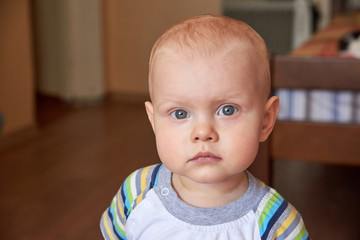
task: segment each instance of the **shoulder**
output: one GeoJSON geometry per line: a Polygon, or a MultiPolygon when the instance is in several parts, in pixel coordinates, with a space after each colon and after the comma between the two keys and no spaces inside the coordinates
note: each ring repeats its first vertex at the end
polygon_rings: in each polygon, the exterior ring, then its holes
{"type": "Polygon", "coordinates": [[[117,195],[117,200],[124,204],[124,213],[127,217],[133,208],[143,200],[149,190],[156,186],[160,170],[163,165],[161,164],[152,165],[144,168],[139,169],[135,171],[126,178],[119,191],[117,195]]]}
{"type": "Polygon", "coordinates": [[[254,209],[257,219],[260,230],[261,239],[309,239],[309,236],[304,224],[303,220],[299,212],[288,202],[274,189],[269,187],[262,183],[263,193],[257,204],[254,209]]]}
{"type": "Polygon", "coordinates": [[[148,191],[156,186],[162,164],[157,164],[142,168],[137,170],[130,174],[125,180],[115,196],[114,197],[110,205],[103,214],[100,223],[101,230],[105,239],[125,239],[125,227],[127,219],[134,208],[145,198],[148,191]]]}
{"type": "Polygon", "coordinates": [[[139,169],[135,171],[126,178],[120,190],[122,193],[122,197],[127,199],[127,201],[135,201],[133,204],[135,205],[141,201],[148,191],[157,185],[160,169],[162,168],[163,164],[152,165],[144,168],[139,169]]]}

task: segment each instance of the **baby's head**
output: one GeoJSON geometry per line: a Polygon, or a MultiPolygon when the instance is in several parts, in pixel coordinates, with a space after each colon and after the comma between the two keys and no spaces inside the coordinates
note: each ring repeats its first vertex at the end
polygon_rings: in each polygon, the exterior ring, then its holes
{"type": "Polygon", "coordinates": [[[253,65],[252,70],[256,72],[256,79],[253,79],[254,83],[259,84],[258,86],[262,93],[268,96],[270,92],[270,76],[268,52],[265,44],[262,38],[249,26],[246,23],[222,16],[204,15],[187,19],[171,27],[160,36],[154,45],[150,55],[149,68],[149,86],[150,96],[153,97],[153,83],[156,79],[154,68],[159,67],[163,67],[156,64],[157,60],[165,53],[171,52],[177,55],[208,58],[216,54],[222,53],[227,54],[240,54],[242,58],[248,57],[253,65]]]}
{"type": "Polygon", "coordinates": [[[176,176],[185,176],[195,182],[209,183],[223,181],[228,178],[239,175],[252,163],[257,153],[259,142],[265,141],[269,135],[274,125],[278,109],[278,99],[274,97],[269,98],[270,86],[270,78],[268,53],[263,40],[254,30],[244,23],[226,17],[205,15],[188,19],[168,29],[156,42],[151,53],[149,75],[149,86],[151,101],[145,103],[147,113],[155,134],[158,153],[161,160],[176,176]]]}

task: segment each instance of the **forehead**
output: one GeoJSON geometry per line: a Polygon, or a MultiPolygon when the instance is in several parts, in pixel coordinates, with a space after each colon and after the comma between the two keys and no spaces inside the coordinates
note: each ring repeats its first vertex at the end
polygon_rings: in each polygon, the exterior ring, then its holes
{"type": "Polygon", "coordinates": [[[218,68],[226,68],[222,70],[229,70],[230,67],[235,68],[241,67],[245,62],[251,63],[250,67],[256,65],[258,65],[257,60],[253,55],[247,46],[243,45],[231,45],[226,48],[209,51],[195,51],[189,48],[174,48],[166,47],[159,49],[153,59],[151,73],[153,73],[150,79],[155,80],[159,78],[159,73],[173,65],[175,65],[172,67],[189,65],[192,66],[193,64],[202,65],[210,65],[215,62],[218,65],[212,66],[218,68]]]}
{"type": "MultiPolygon", "coordinates": [[[[269,80],[263,72],[269,71],[266,66],[269,62],[264,63],[261,57],[257,56],[253,52],[250,47],[245,44],[234,44],[226,48],[207,53],[194,51],[190,49],[164,48],[159,49],[154,57],[149,78],[150,95],[152,96],[156,87],[160,84],[170,84],[170,79],[173,79],[177,76],[172,76],[171,74],[178,74],[170,71],[177,70],[181,72],[185,72],[195,64],[198,66],[202,65],[205,67],[197,70],[201,73],[201,71],[209,71],[217,69],[219,74],[223,72],[223,74],[235,72],[239,75],[247,76],[251,76],[251,78],[247,84],[262,85],[261,89],[270,88],[266,85],[270,85],[269,80]],[[207,66],[209,69],[205,70],[207,66]],[[164,76],[167,74],[171,76],[164,76]]],[[[184,83],[187,81],[182,81],[178,84],[184,83]]],[[[224,85],[226,82],[224,79],[224,85]]]]}
{"type": "Polygon", "coordinates": [[[254,93],[255,89],[258,89],[258,75],[256,69],[256,59],[244,49],[239,48],[218,52],[209,56],[200,55],[189,52],[181,52],[169,50],[164,50],[159,53],[155,59],[151,79],[152,82],[151,87],[152,100],[156,100],[162,94],[166,94],[174,96],[181,96],[181,94],[195,95],[200,98],[202,97],[206,98],[208,95],[225,94],[230,91],[234,92],[238,90],[251,92],[254,93]]]}

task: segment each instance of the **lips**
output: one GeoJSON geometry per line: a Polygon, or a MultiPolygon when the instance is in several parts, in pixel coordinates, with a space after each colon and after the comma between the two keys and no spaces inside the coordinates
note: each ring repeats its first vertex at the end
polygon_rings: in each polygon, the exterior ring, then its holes
{"type": "Polygon", "coordinates": [[[189,160],[190,162],[203,163],[213,163],[221,161],[221,158],[209,152],[199,152],[199,153],[194,156],[194,157],[189,160]]]}

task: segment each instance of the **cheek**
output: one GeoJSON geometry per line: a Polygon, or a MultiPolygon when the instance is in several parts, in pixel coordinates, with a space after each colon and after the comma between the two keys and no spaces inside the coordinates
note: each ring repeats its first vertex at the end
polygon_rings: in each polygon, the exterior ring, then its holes
{"type": "Polygon", "coordinates": [[[224,140],[226,139],[225,149],[226,148],[228,152],[227,154],[231,154],[231,158],[234,159],[234,164],[241,165],[246,167],[251,164],[254,160],[257,154],[259,143],[259,130],[255,127],[249,127],[240,127],[227,132],[227,136],[224,136],[224,140]]]}
{"type": "Polygon", "coordinates": [[[165,164],[173,159],[177,156],[179,156],[181,149],[181,137],[176,134],[176,132],[175,132],[170,129],[164,129],[161,131],[159,131],[155,133],[157,149],[160,160],[165,164]]]}
{"type": "Polygon", "coordinates": [[[239,156],[245,155],[247,156],[251,155],[256,154],[259,143],[259,138],[255,135],[245,135],[240,134],[232,137],[230,142],[227,143],[231,146],[233,152],[239,156]]]}
{"type": "Polygon", "coordinates": [[[168,158],[167,156],[171,155],[172,150],[172,146],[175,144],[172,141],[168,140],[161,135],[157,135],[156,138],[156,144],[159,157],[162,162],[168,158]]]}

